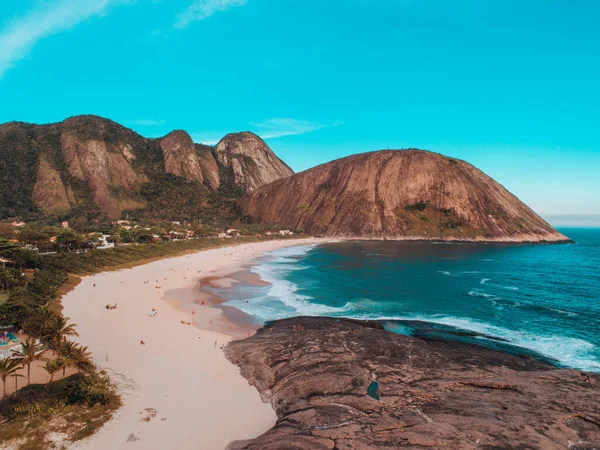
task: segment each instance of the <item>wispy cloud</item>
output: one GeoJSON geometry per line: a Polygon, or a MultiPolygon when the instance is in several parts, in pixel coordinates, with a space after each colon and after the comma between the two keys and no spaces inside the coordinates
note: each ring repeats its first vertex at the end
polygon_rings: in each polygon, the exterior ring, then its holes
{"type": "MultiPolygon", "coordinates": [[[[263,139],[272,139],[287,136],[300,135],[319,130],[325,128],[342,125],[344,122],[338,121],[326,124],[289,118],[274,118],[259,122],[249,122],[250,130],[259,136],[263,139]]],[[[214,131],[202,131],[189,133],[194,142],[209,145],[216,145],[224,136],[232,131],[214,131]]]]}
{"type": "Polygon", "coordinates": [[[125,122],[130,125],[147,126],[158,126],[163,125],[165,124],[165,120],[156,120],[142,119],[138,119],[136,120],[132,120],[125,122]]]}
{"type": "Polygon", "coordinates": [[[126,0],[54,0],[42,3],[43,6],[31,10],[23,16],[14,18],[0,33],[0,77],[20,60],[24,58],[39,40],[71,28],[90,17],[104,14],[110,6],[121,3],[131,3],[126,0]]]}
{"type": "Polygon", "coordinates": [[[335,122],[331,124],[323,124],[304,120],[300,120],[289,118],[274,118],[260,122],[251,122],[250,125],[255,128],[255,132],[264,139],[278,138],[280,137],[305,134],[311,132],[328,127],[340,125],[342,122],[335,122]]]}
{"type": "Polygon", "coordinates": [[[218,12],[222,12],[237,6],[244,6],[247,2],[247,0],[196,0],[185,10],[178,15],[177,20],[174,26],[180,29],[184,28],[193,22],[206,19],[207,18],[218,12]]]}

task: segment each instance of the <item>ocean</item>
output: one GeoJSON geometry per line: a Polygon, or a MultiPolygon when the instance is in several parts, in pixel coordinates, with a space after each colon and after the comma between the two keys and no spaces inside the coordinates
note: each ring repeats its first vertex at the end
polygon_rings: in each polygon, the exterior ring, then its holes
{"type": "Polygon", "coordinates": [[[442,243],[377,241],[358,241],[280,249],[256,260],[250,269],[270,284],[266,286],[238,283],[231,288],[214,290],[226,301],[225,305],[235,307],[250,315],[259,324],[271,320],[302,315],[327,316],[382,320],[387,330],[432,339],[451,339],[478,344],[511,353],[531,356],[562,366],[600,373],[600,229],[559,229],[573,240],[575,244],[537,245],[442,243]]]}

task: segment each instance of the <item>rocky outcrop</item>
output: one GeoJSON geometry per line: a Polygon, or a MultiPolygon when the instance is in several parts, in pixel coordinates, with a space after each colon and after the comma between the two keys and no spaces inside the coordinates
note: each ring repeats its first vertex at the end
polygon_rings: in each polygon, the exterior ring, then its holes
{"type": "Polygon", "coordinates": [[[245,196],[240,203],[242,212],[263,223],[299,229],[315,234],[340,237],[403,239],[452,239],[461,240],[554,242],[568,240],[494,180],[468,163],[431,152],[416,150],[381,151],[350,156],[308,170],[265,186],[245,196]]]}
{"type": "Polygon", "coordinates": [[[217,190],[220,186],[220,180],[219,167],[210,147],[199,144],[195,144],[197,155],[198,156],[204,180],[213,190],[217,190]]]}
{"type": "Polygon", "coordinates": [[[337,449],[341,450],[358,449],[424,448],[467,449],[600,449],[600,401],[600,376],[590,374],[590,383],[576,370],[558,369],[532,359],[508,355],[480,347],[452,342],[428,341],[387,332],[379,323],[326,318],[295,318],[276,322],[248,339],[233,342],[226,347],[226,356],[240,367],[242,375],[258,389],[265,401],[270,401],[279,419],[272,429],[253,440],[229,444],[231,449],[337,449]]]}
{"type": "Polygon", "coordinates": [[[190,136],[185,132],[177,129],[161,139],[160,144],[163,152],[165,169],[167,173],[183,177],[189,181],[197,181],[202,183],[204,179],[194,144],[190,136]]]}
{"type": "Polygon", "coordinates": [[[130,162],[133,156],[128,146],[122,143],[115,144],[96,139],[83,140],[75,133],[67,132],[62,132],[61,141],[61,150],[71,176],[87,183],[96,204],[112,218],[119,218],[123,209],[134,209],[143,207],[144,203],[133,195],[147,179],[143,173],[137,173],[133,168],[130,162]]]}
{"type": "Polygon", "coordinates": [[[233,172],[235,183],[245,188],[248,193],[264,185],[279,179],[291,176],[293,172],[286,164],[277,157],[261,138],[250,132],[241,132],[243,133],[228,134],[215,146],[216,159],[226,168],[233,172]]]}

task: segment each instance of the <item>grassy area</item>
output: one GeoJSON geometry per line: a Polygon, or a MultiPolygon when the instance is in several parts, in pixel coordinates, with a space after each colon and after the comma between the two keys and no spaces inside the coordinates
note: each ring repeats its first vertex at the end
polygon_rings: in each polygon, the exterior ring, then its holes
{"type": "Polygon", "coordinates": [[[55,447],[48,437],[52,435],[63,443],[76,441],[92,434],[111,418],[112,414],[122,404],[106,374],[89,373],[87,374],[77,374],[45,385],[33,384],[23,388],[0,402],[0,414],[9,421],[0,424],[0,447],[4,448],[8,447],[26,450],[40,450],[55,447]]]}

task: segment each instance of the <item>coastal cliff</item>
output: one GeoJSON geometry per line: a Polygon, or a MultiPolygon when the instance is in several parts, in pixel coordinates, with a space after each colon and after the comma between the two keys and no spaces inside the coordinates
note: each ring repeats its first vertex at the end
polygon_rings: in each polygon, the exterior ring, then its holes
{"type": "Polygon", "coordinates": [[[239,366],[242,374],[274,408],[278,417],[277,425],[254,440],[230,443],[229,449],[378,449],[401,448],[493,449],[507,448],[534,449],[600,449],[600,404],[592,399],[600,398],[600,377],[590,374],[590,383],[576,370],[558,369],[533,359],[510,355],[476,346],[444,341],[427,341],[385,331],[379,323],[329,318],[302,317],[278,321],[259,330],[254,337],[230,343],[225,350],[227,358],[239,366]]]}
{"type": "Polygon", "coordinates": [[[371,239],[408,239],[484,241],[557,242],[568,240],[496,181],[466,162],[427,151],[415,150],[381,151],[354,155],[324,164],[289,177],[280,179],[246,195],[240,202],[241,211],[259,222],[297,229],[317,235],[371,239]]]}

